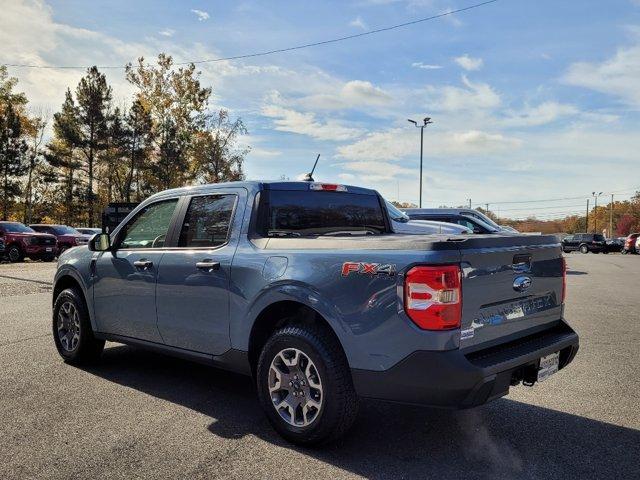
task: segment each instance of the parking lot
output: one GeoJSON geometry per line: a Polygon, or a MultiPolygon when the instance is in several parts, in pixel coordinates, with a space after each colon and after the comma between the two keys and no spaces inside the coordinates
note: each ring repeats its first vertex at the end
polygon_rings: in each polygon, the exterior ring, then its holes
{"type": "Polygon", "coordinates": [[[452,412],[370,402],[364,403],[354,429],[338,444],[310,450],[291,447],[273,431],[260,410],[250,379],[126,346],[109,343],[99,366],[82,369],[62,363],[55,350],[50,331],[51,282],[55,263],[0,264],[0,439],[0,478],[288,478],[626,478],[640,478],[640,355],[638,345],[640,341],[640,256],[568,254],[568,289],[566,317],[581,336],[581,349],[572,365],[534,388],[516,387],[509,396],[475,410],[452,412]]]}

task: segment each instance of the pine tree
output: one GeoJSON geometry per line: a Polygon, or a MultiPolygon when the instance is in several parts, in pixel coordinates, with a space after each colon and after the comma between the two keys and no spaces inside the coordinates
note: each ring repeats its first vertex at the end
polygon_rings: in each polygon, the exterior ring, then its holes
{"type": "Polygon", "coordinates": [[[21,118],[11,102],[4,105],[0,114],[0,169],[2,176],[1,192],[2,202],[2,219],[7,220],[9,216],[9,209],[15,198],[21,193],[19,177],[26,172],[26,155],[28,147],[23,137],[23,132],[21,118]]]}
{"type": "Polygon", "coordinates": [[[112,89],[107,83],[105,75],[99,72],[95,66],[88,69],[86,74],[80,81],[76,89],[78,138],[77,146],[81,148],[84,154],[87,177],[87,186],[86,195],[88,206],[88,226],[92,228],[94,224],[95,204],[96,197],[94,190],[95,167],[98,160],[97,156],[107,148],[106,143],[108,132],[107,118],[112,96],[112,89]]]}

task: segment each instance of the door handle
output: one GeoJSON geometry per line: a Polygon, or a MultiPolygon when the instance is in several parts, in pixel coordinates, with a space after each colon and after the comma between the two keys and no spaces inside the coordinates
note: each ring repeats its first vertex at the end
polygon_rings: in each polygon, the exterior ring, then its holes
{"type": "Polygon", "coordinates": [[[210,272],[214,270],[219,270],[220,266],[220,263],[215,261],[209,260],[204,260],[196,263],[196,268],[210,272]]]}
{"type": "Polygon", "coordinates": [[[132,262],[136,268],[147,269],[148,269],[152,267],[153,266],[153,262],[149,260],[143,259],[132,262]]]}

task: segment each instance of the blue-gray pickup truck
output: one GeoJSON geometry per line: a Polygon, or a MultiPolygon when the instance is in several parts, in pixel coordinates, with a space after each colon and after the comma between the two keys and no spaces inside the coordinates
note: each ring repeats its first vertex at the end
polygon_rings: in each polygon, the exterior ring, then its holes
{"type": "Polygon", "coordinates": [[[87,246],[73,248],[60,256],[53,292],[53,338],[60,355],[70,364],[96,361],[108,341],[140,346],[253,376],[260,401],[273,427],[288,440],[300,444],[324,443],[342,435],[354,422],[360,397],[439,407],[468,408],[505,395],[516,384],[533,385],[570,364],[578,349],[578,336],[564,320],[565,264],[556,236],[478,235],[406,235],[393,233],[384,200],[376,191],[352,186],[303,182],[238,182],[175,189],[158,193],[142,203],[110,234],[94,235],[87,246]]]}

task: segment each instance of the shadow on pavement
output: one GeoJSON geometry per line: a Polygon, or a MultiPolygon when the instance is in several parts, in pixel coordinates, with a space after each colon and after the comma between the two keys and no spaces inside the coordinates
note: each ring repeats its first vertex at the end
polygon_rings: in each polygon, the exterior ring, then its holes
{"type": "Polygon", "coordinates": [[[370,401],[363,402],[357,422],[346,438],[336,444],[314,449],[291,447],[272,430],[261,410],[250,378],[126,346],[115,346],[105,350],[101,364],[85,370],[99,377],[196,411],[213,418],[209,428],[211,434],[230,439],[253,435],[271,443],[317,459],[358,475],[373,479],[384,478],[528,478],[640,478],[640,431],[505,399],[498,400],[481,408],[463,411],[436,410],[370,401]]]}
{"type": "Polygon", "coordinates": [[[588,273],[583,271],[569,270],[566,271],[567,275],[588,275],[588,273]]]}

